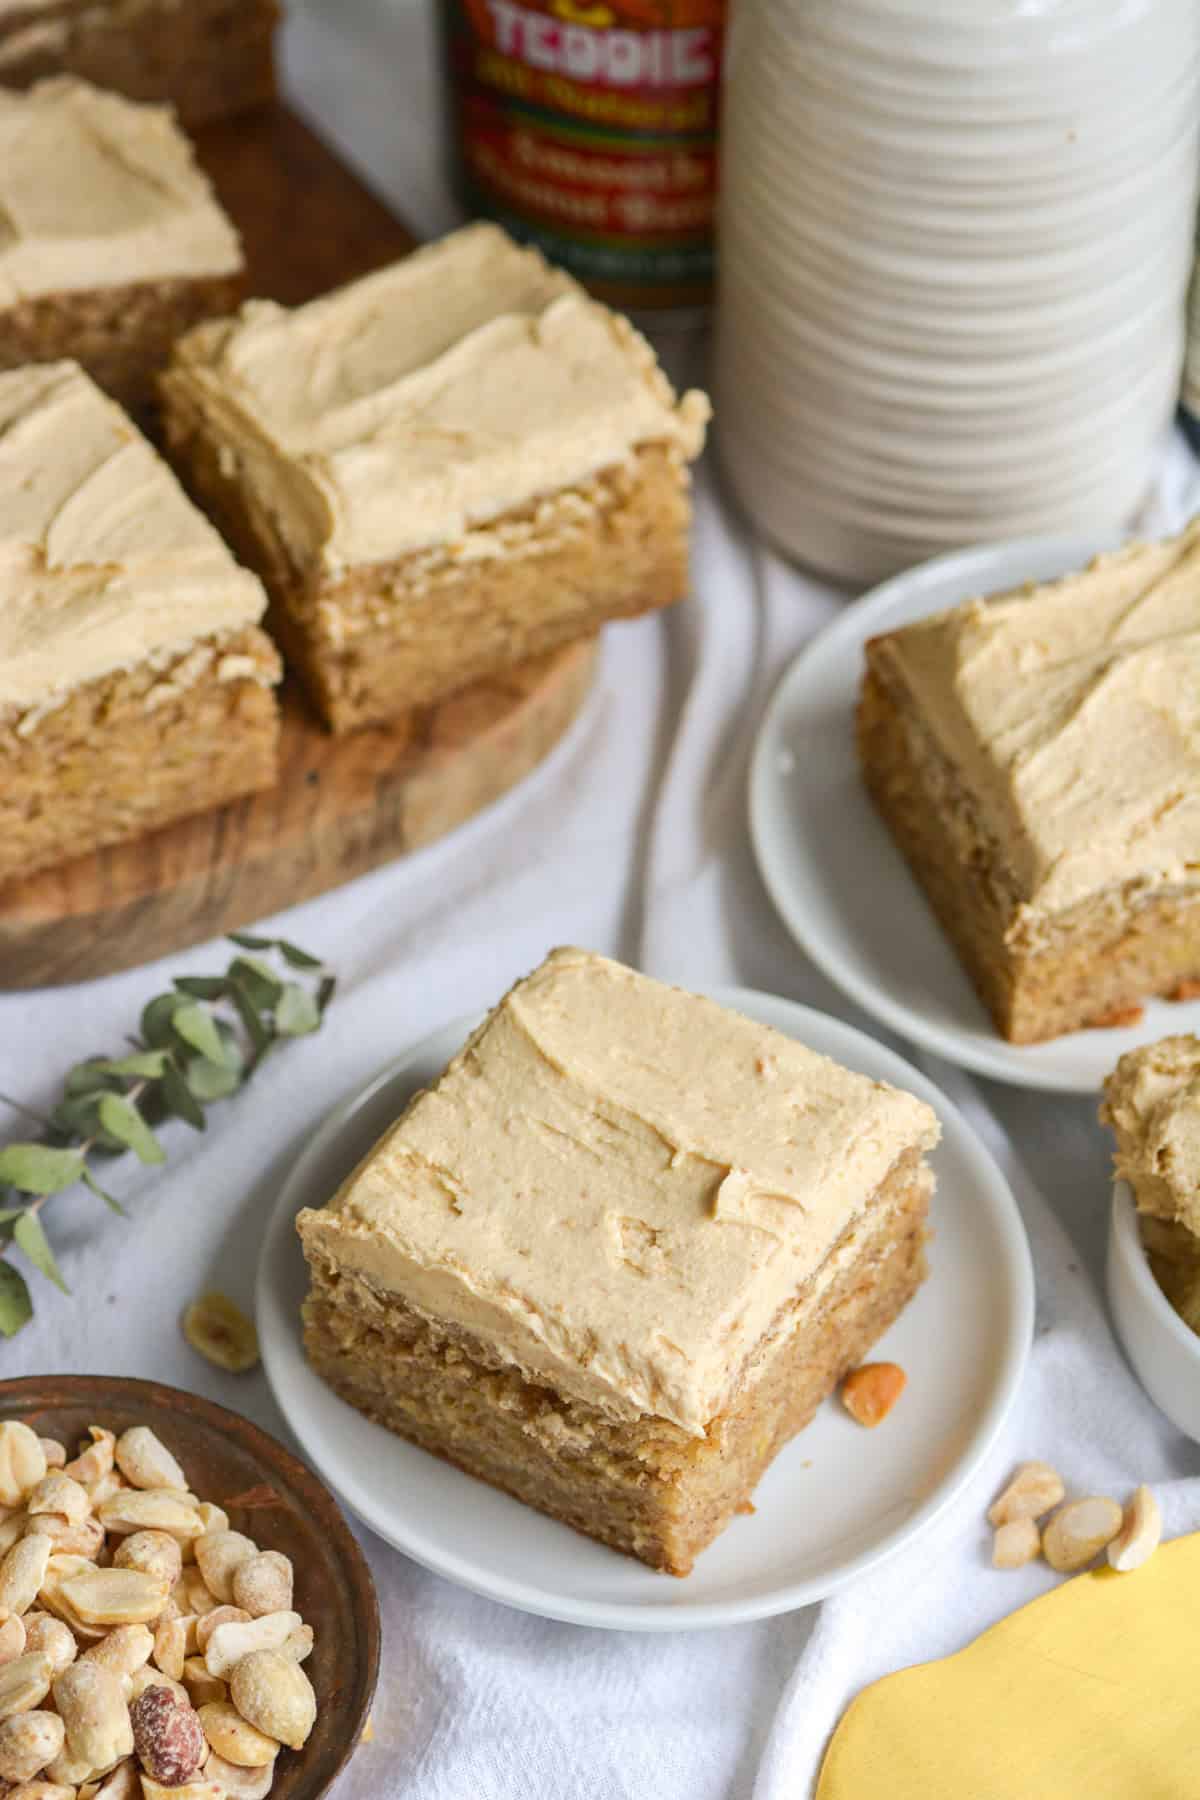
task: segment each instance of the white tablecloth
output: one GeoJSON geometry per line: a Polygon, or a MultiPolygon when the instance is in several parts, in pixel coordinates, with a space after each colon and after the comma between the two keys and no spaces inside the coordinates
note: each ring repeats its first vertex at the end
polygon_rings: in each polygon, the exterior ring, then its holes
{"type": "MultiPolygon", "coordinates": [[[[249,1303],[263,1222],[283,1172],[322,1112],[410,1042],[451,1016],[483,1007],[557,942],[591,945],[681,980],[738,981],[854,1016],[807,964],[774,917],[751,862],[743,801],[745,758],[765,696],[792,653],[844,600],[746,541],[706,474],[699,481],[693,604],[607,633],[601,691],[570,756],[452,840],[287,915],[287,934],[327,955],[342,981],[324,1030],[266,1066],[251,1091],[218,1109],[204,1138],[173,1127],[168,1169],[150,1176],[123,1164],[113,1178],[132,1214],[120,1222],[88,1196],[59,1196],[47,1216],[73,1295],[37,1283],[37,1321],[0,1353],[4,1376],[65,1369],[151,1376],[210,1394],[288,1438],[261,1375],[225,1378],[190,1353],[177,1328],[184,1299],[212,1284],[249,1303]]],[[[1039,1277],[1039,1336],[1020,1403],[988,1467],[931,1539],[822,1608],[727,1631],[642,1637],[551,1624],[475,1599],[368,1539],[383,1610],[386,1649],[371,1743],[360,1751],[338,1789],[344,1800],[543,1800],[778,1800],[807,1793],[828,1734],[847,1698],[878,1673],[951,1650],[1053,1579],[1042,1569],[1001,1577],[988,1569],[980,1510],[1009,1463],[1023,1454],[1051,1456],[1076,1486],[1123,1491],[1140,1478],[1160,1483],[1172,1530],[1200,1524],[1200,1450],[1171,1431],[1134,1384],[1113,1344],[1099,1298],[1110,1156],[1091,1103],[978,1085],[936,1068],[1010,1170],[1034,1245],[1039,1277]]],[[[286,57],[293,92],[414,225],[431,232],[452,222],[435,146],[436,87],[424,8],[402,0],[294,0],[286,57]]],[[[146,997],[177,971],[215,967],[225,954],[219,944],[76,989],[0,997],[0,1087],[36,1105],[53,1101],[65,1066],[86,1052],[116,1050],[146,997]]],[[[1165,477],[1163,516],[1177,516],[1196,488],[1196,471],[1177,446],[1165,477]]]]}

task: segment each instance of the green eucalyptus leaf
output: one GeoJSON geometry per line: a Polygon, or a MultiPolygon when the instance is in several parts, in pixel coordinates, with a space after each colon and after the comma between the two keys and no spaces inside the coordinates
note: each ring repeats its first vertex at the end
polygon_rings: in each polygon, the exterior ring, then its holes
{"type": "Polygon", "coordinates": [[[34,1210],[28,1210],[14,1223],[14,1241],[34,1266],[65,1293],[69,1293],[38,1215],[34,1210]]]}
{"type": "Polygon", "coordinates": [[[204,1057],[218,1066],[225,1066],[227,1060],[224,1042],[211,1012],[198,1001],[181,1005],[174,1014],[173,1027],[178,1036],[204,1057]]]}
{"type": "Polygon", "coordinates": [[[285,1036],[295,1036],[304,1035],[316,1030],[321,1023],[321,1016],[316,1000],[308,990],[298,984],[290,983],[285,986],[275,1009],[274,1019],[276,1031],[285,1036]]]}
{"type": "Polygon", "coordinates": [[[318,986],[316,994],[316,1001],[318,1009],[322,1016],[333,997],[335,993],[337,984],[336,977],[329,975],[322,979],[318,986]]]}
{"type": "Polygon", "coordinates": [[[85,1167],[82,1173],[81,1179],[88,1189],[103,1201],[114,1212],[123,1217],[127,1216],[125,1208],[110,1194],[102,1187],[89,1170],[85,1167]]]}
{"type": "Polygon", "coordinates": [[[6,1261],[0,1261],[0,1334],[7,1338],[13,1337],[26,1325],[34,1312],[27,1283],[20,1272],[6,1261]]]}
{"type": "Polygon", "coordinates": [[[117,1083],[110,1073],[104,1058],[94,1057],[80,1063],[70,1070],[64,1081],[64,1093],[67,1098],[80,1098],[115,1089],[117,1083]]]}
{"type": "Polygon", "coordinates": [[[260,1011],[272,1009],[285,984],[268,965],[253,957],[239,957],[230,965],[230,979],[243,989],[260,1011]]]}
{"type": "Polygon", "coordinates": [[[213,1063],[207,1058],[197,1056],[188,1061],[185,1076],[188,1088],[195,1099],[206,1104],[225,1097],[236,1091],[241,1084],[241,1076],[238,1071],[213,1063]]]}
{"type": "Polygon", "coordinates": [[[275,940],[265,937],[243,932],[232,932],[227,934],[229,940],[243,948],[253,950],[271,950],[274,946],[275,940]]]}
{"type": "Polygon", "coordinates": [[[203,1130],[207,1127],[202,1107],[192,1093],[183,1075],[172,1061],[165,1070],[161,1086],[162,1098],[169,1113],[182,1119],[194,1129],[203,1130]]]}
{"type": "Polygon", "coordinates": [[[323,966],[322,959],[314,956],[286,940],[281,939],[276,941],[276,946],[280,954],[290,967],[305,970],[316,970],[323,966]]]}
{"type": "Polygon", "coordinates": [[[199,976],[201,977],[176,977],[172,985],[180,992],[191,997],[204,1000],[218,1000],[224,997],[227,991],[228,985],[225,977],[199,976]]]}
{"type": "Polygon", "coordinates": [[[100,1123],[109,1134],[134,1151],[140,1162],[156,1164],[165,1162],[165,1153],[135,1105],[122,1095],[106,1094],[98,1102],[98,1114],[100,1123]]]}
{"type": "Polygon", "coordinates": [[[44,1145],[19,1143],[0,1148],[0,1182],[13,1186],[27,1194],[44,1196],[54,1194],[79,1182],[84,1165],[82,1156],[77,1151],[51,1148],[44,1145]]]}
{"type": "Polygon", "coordinates": [[[140,1024],[141,1034],[152,1047],[171,1048],[175,1042],[173,1023],[176,1010],[186,1003],[178,994],[161,994],[150,1001],[142,1012],[140,1024]]]}
{"type": "Polygon", "coordinates": [[[168,1053],[165,1049],[138,1052],[101,1065],[105,1073],[114,1076],[130,1076],[153,1080],[160,1078],[167,1061],[168,1053]]]}
{"type": "Polygon", "coordinates": [[[240,982],[235,982],[231,987],[231,998],[250,1040],[252,1048],[256,1055],[263,1054],[271,1042],[271,1034],[254,1000],[240,982]]]}

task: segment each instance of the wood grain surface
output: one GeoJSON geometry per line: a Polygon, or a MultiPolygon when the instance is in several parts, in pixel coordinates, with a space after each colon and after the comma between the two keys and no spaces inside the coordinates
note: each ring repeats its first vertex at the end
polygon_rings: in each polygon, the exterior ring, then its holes
{"type": "MultiPolygon", "coordinates": [[[[244,925],[342,884],[456,828],[528,775],[560,739],[588,696],[596,660],[593,642],[540,659],[393,726],[334,740],[322,729],[291,682],[284,686],[280,781],[273,790],[0,889],[0,988],[25,989],[89,979],[129,967],[244,925]]],[[[197,132],[198,153],[243,238],[253,293],[297,303],[404,255],[414,240],[377,197],[293,113],[278,105],[197,132]]]]}

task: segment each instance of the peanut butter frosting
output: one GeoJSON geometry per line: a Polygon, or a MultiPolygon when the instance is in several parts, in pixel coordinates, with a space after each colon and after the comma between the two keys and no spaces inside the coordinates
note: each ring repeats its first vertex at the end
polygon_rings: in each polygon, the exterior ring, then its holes
{"type": "Polygon", "coordinates": [[[1144,889],[1195,888],[1200,881],[1200,517],[1176,538],[1152,545],[1135,544],[1095,559],[1083,572],[987,600],[978,599],[900,630],[881,643],[882,660],[901,675],[928,730],[975,800],[982,824],[1007,860],[1030,916],[1054,914],[1120,884],[1144,889]]]}
{"type": "Polygon", "coordinates": [[[233,632],[261,619],[267,599],[258,579],[237,564],[221,538],[187,498],[174,476],[121,410],[72,362],[0,372],[0,710],[44,709],[79,684],[156,656],[167,658],[201,639],[233,632]]]}
{"type": "Polygon", "coordinates": [[[862,1212],[904,1150],[931,1148],[940,1133],[932,1109],[902,1091],[856,1073],[707,999],[661,984],[593,953],[563,948],[510,991],[430,1090],[419,1094],[325,1209],[302,1211],[297,1222],[305,1247],[431,1316],[469,1329],[525,1374],[621,1417],[665,1417],[696,1436],[731,1401],[750,1362],[770,1346],[801,1286],[819,1277],[844,1229],[862,1212]]]}
{"type": "Polygon", "coordinates": [[[1125,1053],[1105,1082],[1100,1118],[1113,1129],[1117,1139],[1115,1172],[1132,1186],[1139,1212],[1182,1225],[1194,1234],[1200,1234],[1200,1039],[1191,1034],[1172,1036],[1125,1053]]]}
{"type": "Polygon", "coordinates": [[[234,319],[201,325],[181,341],[166,379],[174,411],[201,421],[258,507],[273,519],[295,567],[334,573],[472,536],[465,552],[479,557],[487,548],[480,526],[625,461],[643,443],[667,443],[688,459],[700,454],[709,407],[696,391],[678,400],[649,346],[627,321],[590,299],[574,281],[488,223],[465,228],[406,259],[293,311],[267,301],[250,301],[234,319]]]}
{"type": "Polygon", "coordinates": [[[227,275],[242,267],[239,241],[168,108],[140,105],[76,79],[61,76],[40,83],[25,94],[0,90],[0,309],[39,296],[175,278],[227,275]]]}

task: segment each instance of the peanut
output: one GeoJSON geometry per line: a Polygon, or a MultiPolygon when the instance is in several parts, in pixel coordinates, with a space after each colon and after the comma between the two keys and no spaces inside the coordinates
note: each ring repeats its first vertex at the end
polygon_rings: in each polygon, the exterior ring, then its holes
{"type": "Polygon", "coordinates": [[[0,1723],[0,1778],[8,1782],[19,1783],[32,1780],[55,1758],[64,1745],[65,1729],[60,1717],[51,1712],[34,1710],[9,1717],[0,1723]]]}
{"type": "Polygon", "coordinates": [[[54,1679],[53,1688],[54,1700],[65,1727],[67,1750],[71,1758],[87,1763],[91,1772],[106,1771],[133,1751],[133,1735],[129,1712],[119,1678],[101,1665],[79,1660],[54,1679]]]}
{"type": "Polygon", "coordinates": [[[220,1786],[229,1800],[264,1800],[270,1789],[274,1776],[274,1764],[268,1764],[255,1768],[237,1766],[228,1762],[214,1751],[210,1753],[203,1770],[204,1777],[220,1786]]]}
{"type": "Polygon", "coordinates": [[[225,1760],[239,1767],[257,1768],[272,1764],[280,1748],[278,1741],[264,1734],[244,1719],[229,1701],[211,1702],[199,1709],[199,1716],[209,1747],[225,1760]]]}
{"type": "Polygon", "coordinates": [[[900,1397],[907,1383],[907,1376],[899,1365],[888,1362],[865,1363],[848,1374],[842,1384],[841,1397],[846,1409],[858,1423],[868,1428],[874,1428],[886,1418],[900,1397]]]}
{"type": "Polygon", "coordinates": [[[24,1618],[15,1614],[9,1614],[0,1621],[0,1667],[11,1662],[25,1652],[27,1644],[26,1622],[24,1618]]]}
{"type": "Polygon", "coordinates": [[[180,1701],[174,1692],[164,1686],[148,1687],[130,1707],[135,1750],[144,1772],[155,1781],[173,1788],[186,1784],[198,1774],[208,1753],[208,1747],[199,1717],[189,1700],[180,1701]]]}
{"type": "Polygon", "coordinates": [[[103,1639],[83,1652],[79,1661],[100,1664],[119,1677],[130,1676],[145,1665],[149,1659],[154,1645],[154,1638],[144,1624],[122,1625],[109,1631],[103,1639]]]}
{"type": "Polygon", "coordinates": [[[27,1652],[0,1668],[0,1720],[28,1711],[38,1706],[50,1691],[52,1671],[48,1657],[39,1652],[27,1652]]]}
{"type": "MultiPolygon", "coordinates": [[[[257,1649],[242,1657],[230,1675],[230,1698],[241,1716],[266,1736],[297,1750],[303,1747],[315,1723],[316,1703],[313,1688],[301,1667],[274,1649],[257,1649]]],[[[247,1629],[234,1626],[226,1630],[247,1629]]]]}
{"type": "Polygon", "coordinates": [[[51,1542],[43,1536],[22,1537],[0,1561],[0,1610],[22,1615],[31,1608],[43,1584],[52,1553],[51,1542]]]}
{"type": "Polygon", "coordinates": [[[9,1420],[0,1424],[0,1504],[13,1507],[22,1505],[26,1495],[47,1473],[45,1453],[36,1434],[26,1424],[9,1420]]]}
{"type": "Polygon", "coordinates": [[[230,1526],[229,1516],[224,1509],[214,1503],[202,1502],[197,1509],[203,1522],[205,1535],[227,1530],[230,1526]]]}
{"type": "Polygon", "coordinates": [[[92,1513],[92,1503],[86,1489],[79,1483],[58,1469],[49,1472],[30,1490],[26,1503],[26,1511],[31,1516],[42,1514],[59,1514],[70,1525],[78,1525],[92,1513]]]}
{"type": "Polygon", "coordinates": [[[154,1577],[135,1570],[94,1568],[71,1576],[62,1583],[61,1596],[70,1613],[86,1625],[108,1627],[144,1623],[157,1619],[163,1610],[168,1594],[167,1585],[154,1577]]]}
{"type": "Polygon", "coordinates": [[[66,1451],[63,1445],[56,1440],[44,1437],[39,1437],[39,1443],[42,1448],[48,1470],[63,1468],[67,1460],[66,1451]]]}
{"type": "MultiPolygon", "coordinates": [[[[110,1476],[114,1466],[115,1437],[113,1433],[97,1426],[91,1426],[88,1431],[92,1442],[73,1459],[64,1465],[64,1472],[81,1483],[91,1492],[94,1484],[110,1476]]],[[[97,1503],[93,1494],[93,1504],[97,1503]]]]}
{"type": "Polygon", "coordinates": [[[141,1800],[140,1780],[136,1763],[132,1757],[121,1761],[100,1783],[92,1800],[141,1800]]]}
{"type": "Polygon", "coordinates": [[[122,1539],[115,1552],[113,1560],[115,1567],[136,1569],[165,1581],[172,1587],[179,1578],[182,1568],[181,1548],[179,1541],[164,1531],[147,1529],[134,1532],[122,1539]]]}
{"type": "Polygon", "coordinates": [[[191,1611],[198,1616],[202,1617],[216,1608],[220,1603],[207,1587],[200,1569],[196,1568],[184,1568],[183,1579],[185,1595],[191,1611]]]}
{"type": "Polygon", "coordinates": [[[130,1677],[128,1682],[127,1701],[131,1706],[144,1693],[153,1687],[167,1688],[179,1702],[191,1701],[191,1695],[182,1683],[153,1667],[145,1666],[130,1677]]]}
{"type": "Polygon", "coordinates": [[[76,1553],[92,1559],[99,1555],[104,1545],[104,1531],[98,1519],[90,1517],[75,1525],[69,1524],[58,1514],[42,1514],[29,1519],[25,1535],[44,1537],[50,1544],[52,1551],[60,1553],[76,1553]]]}
{"type": "Polygon", "coordinates": [[[150,1529],[163,1532],[180,1541],[198,1537],[202,1531],[202,1522],[192,1502],[192,1497],[183,1491],[169,1488],[146,1489],[122,1488],[98,1507],[98,1515],[106,1531],[116,1534],[128,1534],[150,1529]]]}
{"type": "Polygon", "coordinates": [[[266,1615],[246,1623],[228,1622],[218,1626],[209,1637],[204,1655],[206,1666],[210,1674],[226,1679],[234,1666],[251,1653],[270,1650],[275,1654],[302,1622],[296,1613],[289,1611],[266,1615]]]}
{"type": "Polygon", "coordinates": [[[143,1772],[141,1783],[143,1800],[225,1800],[224,1789],[216,1782],[200,1778],[181,1785],[164,1785],[143,1772]]]}
{"type": "Polygon", "coordinates": [[[1162,1532],[1162,1517],[1157,1501],[1151,1489],[1146,1484],[1139,1484],[1125,1509],[1121,1528],[1107,1546],[1107,1559],[1110,1566],[1119,1572],[1130,1572],[1144,1564],[1159,1546],[1162,1532]]]}
{"type": "Polygon", "coordinates": [[[1057,1470],[1045,1462],[1033,1460],[1020,1464],[1006,1486],[988,1510],[987,1519],[996,1528],[1015,1520],[1025,1518],[1038,1519],[1061,1503],[1065,1495],[1064,1483],[1057,1470]]]}
{"type": "Polygon", "coordinates": [[[218,1605],[211,1611],[197,1619],[195,1630],[196,1647],[199,1654],[205,1655],[211,1634],[219,1625],[227,1623],[250,1623],[250,1614],[239,1607],[230,1605],[218,1605]]]}
{"type": "Polygon", "coordinates": [[[48,1657],[53,1675],[58,1674],[75,1660],[77,1653],[76,1640],[68,1625],[46,1612],[32,1611],[24,1615],[24,1648],[31,1652],[41,1652],[48,1657]]]}
{"type": "Polygon", "coordinates": [[[307,1623],[303,1623],[291,1632],[280,1648],[282,1653],[297,1663],[303,1663],[311,1653],[314,1646],[314,1631],[307,1623]]]}
{"type": "Polygon", "coordinates": [[[177,1681],[181,1680],[187,1652],[188,1629],[183,1618],[160,1622],[154,1638],[154,1661],[160,1670],[177,1681]]]}
{"type": "Polygon", "coordinates": [[[1058,1572],[1067,1573],[1083,1568],[1119,1533],[1123,1521],[1122,1508],[1108,1497],[1090,1497],[1066,1503],[1051,1517],[1042,1535],[1042,1550],[1047,1562],[1058,1572]]]}
{"type": "Polygon", "coordinates": [[[293,1567],[288,1557],[277,1551],[262,1551],[235,1567],[232,1582],[234,1602],[252,1617],[291,1609],[293,1594],[293,1567]]]}
{"type": "Polygon", "coordinates": [[[148,1427],[134,1426],[122,1433],[115,1446],[115,1461],[123,1476],[135,1489],[169,1488],[186,1491],[187,1484],[185,1475],[177,1460],[148,1427]]]}
{"type": "Polygon", "coordinates": [[[30,1782],[18,1784],[8,1790],[4,1800],[74,1800],[75,1788],[71,1785],[64,1785],[43,1779],[36,1779],[30,1782]]]}
{"type": "Polygon", "coordinates": [[[1028,1517],[1018,1517],[1004,1522],[996,1528],[993,1546],[992,1563],[996,1569],[1013,1569],[1024,1566],[1039,1555],[1041,1548],[1041,1538],[1036,1521],[1028,1517]]]}
{"type": "Polygon", "coordinates": [[[232,1600],[232,1580],[237,1567],[258,1555],[257,1545],[243,1534],[226,1529],[198,1536],[193,1546],[196,1561],[207,1587],[219,1601],[229,1604],[232,1600]]]}
{"type": "Polygon", "coordinates": [[[225,1699],[228,1693],[228,1684],[222,1679],[210,1675],[202,1658],[193,1655],[185,1660],[182,1680],[193,1705],[199,1709],[206,1704],[225,1699]]]}
{"type": "Polygon", "coordinates": [[[2,1557],[24,1536],[30,1522],[23,1507],[11,1512],[0,1524],[0,1557],[2,1557]]]}

